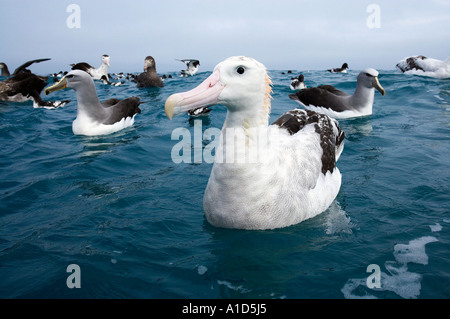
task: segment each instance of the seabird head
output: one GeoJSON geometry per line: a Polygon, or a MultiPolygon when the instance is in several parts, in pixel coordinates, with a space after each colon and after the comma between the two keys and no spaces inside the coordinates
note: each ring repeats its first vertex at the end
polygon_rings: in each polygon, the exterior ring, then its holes
{"type": "Polygon", "coordinates": [[[110,64],[110,56],[105,54],[102,57],[102,63],[107,65],[109,68],[110,64]]]}
{"type": "Polygon", "coordinates": [[[0,63],[1,76],[5,76],[6,77],[10,76],[10,73],[8,68],[6,64],[2,62],[3,63],[0,63]]]}
{"type": "Polygon", "coordinates": [[[217,65],[211,75],[197,87],[190,91],[171,95],[166,101],[165,106],[166,115],[171,119],[175,116],[195,108],[208,106],[219,104],[226,106],[229,112],[250,112],[257,111],[256,108],[263,109],[267,115],[270,111],[271,87],[271,82],[265,66],[252,58],[241,56],[229,58],[217,65]]]}
{"type": "Polygon", "coordinates": [[[154,58],[152,56],[148,56],[145,58],[144,65],[144,71],[146,71],[150,68],[155,68],[156,66],[154,58]]]}
{"type": "Polygon", "coordinates": [[[79,70],[72,70],[57,83],[45,89],[44,94],[48,95],[53,92],[67,88],[71,88],[75,90],[79,87],[83,85],[88,82],[90,82],[94,85],[92,77],[87,73],[83,71],[79,70]]]}
{"type": "Polygon", "coordinates": [[[379,72],[376,70],[372,68],[368,68],[362,71],[361,71],[357,78],[357,81],[358,85],[362,85],[363,87],[370,88],[374,88],[378,90],[383,96],[385,95],[385,91],[383,87],[380,84],[378,78],[379,72]]]}
{"type": "Polygon", "coordinates": [[[200,64],[199,60],[191,60],[189,64],[189,66],[194,66],[192,67],[197,68],[200,64]]]}
{"type": "Polygon", "coordinates": [[[290,87],[292,90],[298,90],[305,89],[306,87],[306,85],[304,83],[304,76],[305,75],[301,74],[297,77],[291,78],[291,82],[290,87]]]}

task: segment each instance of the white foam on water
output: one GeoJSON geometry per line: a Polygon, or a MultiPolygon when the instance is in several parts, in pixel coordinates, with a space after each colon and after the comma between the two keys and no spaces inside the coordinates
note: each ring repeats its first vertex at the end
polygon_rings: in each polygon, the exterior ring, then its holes
{"type": "Polygon", "coordinates": [[[438,223],[434,224],[436,225],[431,225],[429,226],[432,232],[438,232],[442,230],[442,226],[438,223]]]}
{"type": "Polygon", "coordinates": [[[197,271],[199,275],[203,275],[207,272],[208,268],[205,266],[201,265],[197,267],[197,271]]]}
{"type": "Polygon", "coordinates": [[[247,293],[251,291],[247,289],[242,286],[243,285],[236,286],[227,281],[217,280],[217,282],[219,285],[223,285],[230,289],[243,293],[247,293]]]}
{"type": "MultiPolygon", "coordinates": [[[[422,275],[412,272],[408,270],[408,263],[414,263],[424,265],[428,265],[428,255],[426,254],[425,247],[428,243],[436,242],[439,240],[432,236],[425,236],[409,241],[409,244],[395,244],[393,254],[396,261],[386,261],[384,266],[387,272],[380,272],[380,279],[381,287],[369,289],[367,285],[367,278],[357,278],[349,279],[341,290],[346,299],[373,299],[377,297],[367,291],[388,291],[393,292],[399,296],[406,299],[414,299],[420,297],[422,275]]],[[[438,224],[440,228],[433,231],[439,231],[443,228],[438,224]]],[[[437,225],[431,225],[432,230],[437,225]]]]}
{"type": "Polygon", "coordinates": [[[402,244],[398,244],[394,246],[394,255],[397,261],[406,265],[406,264],[411,262],[426,265],[428,264],[428,257],[425,251],[425,245],[429,243],[439,241],[434,237],[430,236],[426,236],[410,241],[408,245],[402,244]]]}
{"type": "Polygon", "coordinates": [[[354,226],[346,212],[342,209],[337,201],[334,201],[328,209],[328,213],[326,217],[326,234],[331,235],[341,233],[352,234],[352,229],[354,226]]]}

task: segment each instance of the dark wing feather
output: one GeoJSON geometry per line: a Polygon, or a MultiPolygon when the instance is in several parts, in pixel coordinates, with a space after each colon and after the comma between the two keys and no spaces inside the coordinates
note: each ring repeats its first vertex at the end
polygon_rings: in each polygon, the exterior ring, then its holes
{"type": "Polygon", "coordinates": [[[345,97],[349,95],[341,91],[330,85],[322,85],[322,86],[304,89],[295,93],[289,95],[290,99],[299,101],[306,106],[312,105],[312,106],[329,108],[337,112],[341,112],[350,109],[339,97],[345,97]]]}
{"type": "Polygon", "coordinates": [[[17,74],[6,80],[1,82],[3,85],[5,91],[4,93],[9,96],[13,96],[20,93],[24,96],[30,96],[34,94],[40,94],[43,89],[46,85],[47,78],[38,76],[34,74],[28,70],[22,70],[17,74]]]}
{"type": "Polygon", "coordinates": [[[102,102],[100,103],[104,106],[103,107],[107,108],[113,106],[121,101],[122,100],[115,98],[111,98],[113,99],[109,99],[102,102]]]}
{"type": "Polygon", "coordinates": [[[43,77],[35,75],[30,70],[24,69],[12,77],[4,81],[0,82],[0,99],[7,99],[19,93],[26,97],[30,97],[41,107],[47,106],[48,107],[57,107],[62,106],[70,102],[69,100],[59,101],[43,101],[40,95],[42,91],[47,84],[47,77],[43,77]]]}
{"type": "Polygon", "coordinates": [[[79,62],[81,63],[71,64],[72,68],[72,70],[81,70],[89,73],[89,69],[90,70],[95,68],[91,66],[91,65],[85,62],[79,62]]]}
{"type": "Polygon", "coordinates": [[[306,125],[313,124],[316,132],[320,135],[320,144],[323,150],[322,159],[322,173],[325,174],[328,170],[332,173],[336,165],[336,151],[340,148],[345,136],[344,132],[340,128],[337,122],[326,115],[308,110],[295,109],[284,114],[271,125],[278,125],[280,128],[285,129],[292,135],[293,135],[302,130],[306,125]]]}
{"type": "Polygon", "coordinates": [[[13,74],[13,76],[17,74],[21,71],[26,69],[26,68],[34,63],[39,63],[41,62],[50,60],[50,58],[45,58],[43,59],[37,59],[29,61],[23,64],[17,68],[16,69],[13,74]]]}
{"type": "Polygon", "coordinates": [[[348,96],[348,94],[344,92],[339,90],[333,86],[331,85],[321,85],[317,87],[324,90],[325,90],[335,95],[342,96],[348,96]]]}
{"type": "Polygon", "coordinates": [[[108,108],[111,108],[112,112],[110,116],[103,124],[111,125],[117,122],[119,122],[123,119],[128,117],[132,117],[136,114],[141,112],[139,106],[141,103],[139,97],[131,97],[120,101],[114,105],[108,106],[108,108]]]}

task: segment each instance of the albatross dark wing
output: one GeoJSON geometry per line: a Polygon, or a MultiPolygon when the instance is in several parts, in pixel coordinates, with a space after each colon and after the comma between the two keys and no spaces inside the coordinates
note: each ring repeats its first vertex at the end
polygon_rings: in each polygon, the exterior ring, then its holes
{"type": "Polygon", "coordinates": [[[40,107],[58,107],[67,104],[70,100],[58,101],[44,101],[40,96],[41,93],[45,86],[46,86],[48,77],[37,76],[27,69],[23,69],[18,73],[10,78],[1,82],[0,83],[0,100],[4,100],[7,101],[11,98],[19,94],[26,98],[32,98],[36,104],[40,107]]]}
{"type": "MultiPolygon", "coordinates": [[[[132,117],[136,114],[141,113],[139,106],[141,103],[139,97],[131,97],[120,101],[114,105],[106,105],[106,107],[110,108],[112,112],[109,118],[102,124],[111,125],[121,121],[123,119],[128,117],[132,117]]],[[[105,102],[111,103],[111,99],[105,102]]]]}
{"type": "Polygon", "coordinates": [[[13,96],[21,93],[24,97],[31,96],[39,95],[43,89],[46,85],[47,77],[40,77],[34,74],[28,70],[23,70],[12,77],[1,82],[1,86],[0,91],[7,96],[13,96]]]}
{"type": "Polygon", "coordinates": [[[320,144],[323,150],[322,159],[322,173],[325,174],[328,170],[332,173],[336,165],[336,155],[344,139],[345,135],[338,125],[338,122],[323,114],[308,110],[294,109],[284,114],[271,125],[277,125],[281,128],[285,129],[292,135],[293,135],[302,130],[307,124],[314,124],[316,133],[320,135],[320,144]]]}
{"type": "Polygon", "coordinates": [[[23,64],[14,70],[13,76],[17,74],[21,71],[25,70],[26,68],[34,63],[39,63],[41,62],[50,60],[50,58],[46,58],[42,59],[37,59],[29,61],[23,64]]]}
{"type": "Polygon", "coordinates": [[[306,106],[312,105],[312,106],[328,108],[338,112],[341,112],[349,109],[340,99],[336,99],[336,96],[344,97],[349,95],[341,91],[330,85],[323,85],[311,88],[307,88],[297,92],[294,94],[290,94],[289,98],[300,102],[306,106]]]}
{"type": "Polygon", "coordinates": [[[106,100],[100,103],[104,106],[103,107],[107,108],[116,105],[114,104],[118,104],[121,100],[116,98],[113,98],[106,100]]]}
{"type": "Polygon", "coordinates": [[[90,70],[95,68],[91,66],[91,65],[85,62],[79,62],[81,63],[71,64],[72,68],[72,70],[81,70],[89,73],[89,69],[90,70]]]}

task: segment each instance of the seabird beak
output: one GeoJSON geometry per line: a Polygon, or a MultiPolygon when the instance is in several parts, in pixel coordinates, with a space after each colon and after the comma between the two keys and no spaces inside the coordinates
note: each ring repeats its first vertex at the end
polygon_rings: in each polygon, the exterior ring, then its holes
{"type": "Polygon", "coordinates": [[[175,116],[196,108],[214,105],[219,103],[219,96],[225,86],[225,85],[220,82],[220,72],[216,69],[208,78],[195,88],[187,92],[173,94],[166,100],[165,107],[165,111],[168,118],[171,119],[175,116]]]}
{"type": "Polygon", "coordinates": [[[46,94],[44,95],[48,95],[53,92],[64,89],[67,87],[67,82],[66,77],[63,77],[60,81],[52,86],[49,87],[45,89],[44,93],[46,94]]]}
{"type": "Polygon", "coordinates": [[[385,91],[383,87],[380,84],[377,76],[376,75],[373,79],[372,83],[373,87],[377,89],[382,95],[383,96],[385,95],[385,91]]]}

